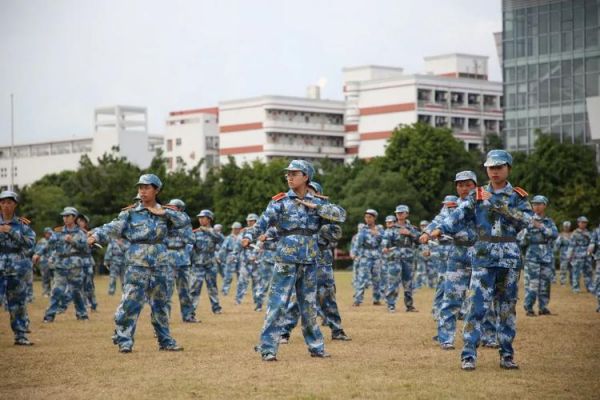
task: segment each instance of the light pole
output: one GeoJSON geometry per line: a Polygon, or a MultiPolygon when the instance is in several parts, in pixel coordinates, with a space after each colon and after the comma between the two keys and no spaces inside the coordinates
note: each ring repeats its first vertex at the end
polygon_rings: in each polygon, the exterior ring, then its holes
{"type": "Polygon", "coordinates": [[[10,96],[11,104],[11,137],[10,158],[10,190],[14,191],[14,134],[14,95],[12,92],[10,96]]]}

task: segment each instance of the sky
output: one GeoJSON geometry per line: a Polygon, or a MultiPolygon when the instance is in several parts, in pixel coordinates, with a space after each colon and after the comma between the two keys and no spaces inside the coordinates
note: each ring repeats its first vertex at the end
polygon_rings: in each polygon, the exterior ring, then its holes
{"type": "Polygon", "coordinates": [[[217,106],[219,101],[264,95],[305,96],[307,85],[322,84],[322,98],[343,100],[342,68],[370,64],[403,67],[406,73],[423,72],[423,57],[456,52],[489,55],[489,79],[500,80],[501,74],[493,34],[501,29],[501,0],[319,0],[260,0],[168,1],[146,0],[0,0],[0,145],[10,144],[11,120],[10,94],[14,94],[14,128],[16,144],[88,136],[93,133],[93,112],[96,107],[120,104],[147,107],[150,133],[163,133],[169,111],[217,106]]]}

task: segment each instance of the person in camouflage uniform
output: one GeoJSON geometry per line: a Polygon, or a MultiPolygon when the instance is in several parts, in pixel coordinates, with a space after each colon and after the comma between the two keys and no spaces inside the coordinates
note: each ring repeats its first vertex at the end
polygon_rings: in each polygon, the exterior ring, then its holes
{"type": "Polygon", "coordinates": [[[512,156],[504,150],[490,150],[484,165],[491,183],[483,187],[479,187],[446,218],[430,235],[424,234],[420,239],[426,242],[430,236],[439,237],[442,233],[455,234],[464,229],[467,224],[474,224],[478,233],[473,261],[469,300],[470,304],[463,331],[464,346],[461,356],[461,369],[468,371],[476,368],[477,348],[481,341],[482,324],[495,299],[498,306],[496,311],[499,317],[497,334],[500,344],[500,367],[506,369],[517,369],[518,365],[514,360],[514,351],[512,343],[516,334],[516,304],[518,297],[518,286],[521,264],[521,253],[515,238],[518,232],[529,224],[533,216],[526,192],[522,189],[511,185],[507,179],[512,166],[512,156]]]}
{"type": "Polygon", "coordinates": [[[567,251],[569,246],[571,234],[571,225],[570,221],[564,221],[562,224],[562,230],[559,234],[555,242],[554,246],[554,250],[558,253],[559,257],[560,267],[560,283],[562,287],[567,283],[567,277],[570,284],[572,281],[572,270],[567,257],[567,251]]]}
{"type": "Polygon", "coordinates": [[[240,233],[242,228],[242,224],[236,221],[231,225],[231,233],[225,239],[219,249],[218,254],[218,258],[223,266],[224,274],[222,293],[226,297],[229,292],[233,278],[234,273],[239,275],[240,263],[240,258],[242,250],[241,241],[242,238],[240,233]]]}
{"type": "MultiPolygon", "coordinates": [[[[258,254],[259,248],[256,243],[251,243],[250,245],[242,249],[240,260],[240,270],[238,278],[235,303],[240,305],[247,291],[250,279],[252,282],[252,295],[256,311],[260,302],[258,296],[261,291],[260,286],[261,282],[258,261],[258,254]]],[[[247,227],[242,232],[242,237],[245,230],[249,229],[255,224],[258,218],[257,214],[251,213],[246,217],[247,227]]]]}
{"type": "MultiPolygon", "coordinates": [[[[84,297],[93,312],[97,311],[97,302],[95,294],[94,272],[95,266],[95,262],[92,255],[92,246],[87,246],[82,257],[83,265],[82,270],[83,278],[83,289],[84,297]]],[[[79,214],[77,217],[76,222],[82,231],[87,234],[89,230],[89,218],[83,214],[79,214]]]]}
{"type": "MultiPolygon", "coordinates": [[[[445,278],[449,257],[453,250],[452,238],[448,236],[439,238],[437,245],[432,246],[431,254],[436,276],[436,281],[434,298],[432,308],[432,314],[434,321],[438,322],[443,299],[444,298],[445,278]]],[[[447,195],[442,202],[443,206],[440,213],[435,217],[443,220],[457,205],[458,197],[451,195],[447,195]]]]}
{"type": "MultiPolygon", "coordinates": [[[[588,250],[592,237],[591,232],[587,229],[588,219],[584,216],[580,216],[577,220],[577,227],[572,233],[567,251],[567,258],[572,266],[572,290],[575,294],[580,292],[580,278],[590,263],[590,256],[588,250]]],[[[586,287],[591,293],[591,282],[588,282],[588,278],[584,273],[584,283],[586,287]]]]}
{"type": "Polygon", "coordinates": [[[404,291],[404,302],[407,312],[416,312],[413,302],[412,292],[413,276],[414,248],[418,238],[419,232],[408,220],[409,207],[405,205],[398,205],[395,210],[397,221],[396,227],[386,232],[382,242],[383,253],[389,255],[390,263],[388,266],[388,276],[389,282],[386,294],[386,299],[389,312],[394,313],[396,310],[396,303],[399,293],[399,287],[401,283],[404,291]]]}
{"type": "MultiPolygon", "coordinates": [[[[420,242],[417,246],[414,259],[415,259],[415,263],[413,283],[413,289],[415,290],[420,288],[429,286],[430,288],[434,288],[433,280],[428,279],[432,270],[431,263],[431,245],[428,243],[424,244],[420,242]]],[[[429,223],[427,220],[422,220],[420,224],[421,230],[425,229],[429,223]]]]}
{"type": "MultiPolygon", "coordinates": [[[[461,310],[466,309],[466,296],[471,277],[471,270],[476,234],[475,225],[472,221],[465,224],[464,228],[452,235],[453,245],[449,257],[444,281],[443,298],[440,307],[436,339],[443,350],[454,350],[456,322],[460,318],[461,310]]],[[[457,206],[466,200],[469,194],[477,186],[477,178],[475,173],[471,171],[461,171],[456,174],[454,182],[459,197],[456,201],[457,206]]],[[[435,220],[423,230],[426,234],[431,234],[447,216],[435,220]]]]}
{"type": "Polygon", "coordinates": [[[171,270],[168,275],[169,277],[169,291],[167,295],[169,308],[171,308],[171,301],[173,290],[173,277],[177,288],[180,305],[180,311],[183,323],[197,323],[194,314],[193,300],[191,293],[192,278],[191,265],[191,248],[194,242],[194,236],[192,229],[191,220],[185,211],[186,204],[181,199],[171,199],[167,205],[180,214],[181,218],[185,219],[186,223],[182,226],[170,225],[166,239],[166,245],[168,250],[169,266],[171,270]]]}
{"type": "Polygon", "coordinates": [[[596,311],[600,313],[600,225],[592,233],[591,239],[590,243],[588,247],[588,254],[592,256],[595,262],[595,280],[594,284],[595,294],[597,298],[598,304],[596,311]]]}
{"type": "Polygon", "coordinates": [[[29,254],[34,248],[36,234],[29,226],[29,220],[15,215],[19,200],[17,194],[12,191],[1,191],[0,196],[0,284],[3,288],[6,299],[6,305],[10,314],[10,323],[14,336],[14,345],[29,346],[33,344],[26,336],[28,330],[29,320],[27,309],[27,281],[26,274],[22,271],[32,271],[32,261],[29,254]]]}
{"type": "Polygon", "coordinates": [[[364,223],[359,223],[357,226],[357,233],[352,236],[350,245],[350,249],[349,254],[352,260],[352,288],[356,291],[356,280],[357,274],[358,264],[360,260],[360,249],[357,247],[358,233],[364,227],[364,223]]]}
{"type": "Polygon", "coordinates": [[[169,288],[169,255],[165,242],[170,227],[185,228],[190,221],[183,213],[159,204],[156,198],[163,184],[155,174],[144,174],[139,179],[137,185],[141,202],[123,209],[116,219],[93,230],[88,239],[89,245],[99,241],[105,243],[112,237],[123,238],[130,243],[126,255],[127,270],[125,281],[125,291],[115,314],[115,331],[112,342],[119,346],[119,352],[128,353],[132,352],[137,321],[145,302],[149,302],[151,309],[151,321],[159,343],[159,350],[168,351],[179,351],[183,350],[170,335],[168,298],[169,288]]]}
{"type": "Polygon", "coordinates": [[[86,242],[86,233],[74,222],[79,213],[74,207],[66,207],[61,214],[65,225],[54,229],[54,233],[49,240],[49,246],[53,253],[54,259],[50,261],[55,265],[55,277],[49,306],[45,313],[44,322],[49,323],[53,322],[57,313],[61,307],[66,307],[69,302],[67,288],[71,293],[70,297],[73,299],[77,320],[88,320],[83,291],[83,257],[87,254],[88,246],[86,242]]]}
{"type": "Polygon", "coordinates": [[[544,215],[548,200],[545,196],[537,195],[531,201],[535,215],[527,227],[517,234],[522,248],[526,248],[524,265],[525,279],[525,294],[524,307],[527,316],[536,316],[533,309],[536,299],[538,300],[539,315],[550,315],[549,307],[551,283],[554,268],[553,249],[553,244],[558,236],[558,231],[552,219],[544,215]]]}
{"type": "Polygon", "coordinates": [[[44,235],[37,243],[34,249],[33,263],[39,266],[40,273],[42,280],[43,297],[49,297],[51,292],[52,282],[52,271],[50,268],[49,261],[50,255],[48,249],[48,240],[52,234],[52,229],[47,226],[44,230],[44,235]]]}
{"type": "Polygon", "coordinates": [[[255,311],[261,312],[263,307],[264,299],[269,290],[274,268],[278,237],[276,228],[272,227],[267,230],[266,234],[262,235],[259,238],[258,244],[260,248],[258,262],[259,262],[260,290],[257,296],[258,302],[256,306],[255,311]]]}
{"type": "Polygon", "coordinates": [[[362,304],[364,296],[364,292],[369,282],[371,282],[373,287],[373,305],[380,305],[384,294],[384,290],[381,286],[381,270],[383,261],[382,256],[382,242],[385,232],[382,226],[376,225],[377,211],[371,209],[365,210],[365,225],[358,233],[356,246],[360,255],[360,259],[358,264],[353,306],[357,307],[362,304]]]}
{"type": "Polygon", "coordinates": [[[124,281],[126,269],[125,256],[128,245],[126,241],[122,239],[110,239],[104,258],[104,262],[109,270],[109,275],[108,294],[112,296],[116,291],[116,283],[118,278],[120,282],[121,292],[124,292],[124,281]]]}
{"type": "Polygon", "coordinates": [[[194,241],[192,255],[192,282],[191,291],[194,313],[194,317],[198,306],[203,284],[205,282],[213,314],[221,314],[222,310],[218,297],[217,278],[216,249],[223,240],[223,236],[216,232],[211,226],[215,218],[212,211],[206,209],[201,211],[197,216],[199,221],[200,227],[194,230],[194,241]]]}
{"type": "Polygon", "coordinates": [[[314,168],[309,162],[302,160],[292,160],[286,170],[286,177],[290,191],[274,196],[256,224],[245,232],[243,245],[247,246],[272,226],[277,228],[279,239],[277,247],[276,260],[266,314],[260,337],[260,342],[255,349],[264,361],[275,361],[281,333],[281,323],[284,319],[288,303],[292,293],[296,294],[302,318],[302,331],[311,356],[321,358],[330,356],[325,352],[323,337],[316,319],[317,315],[316,308],[317,289],[316,276],[316,260],[319,251],[317,239],[317,234],[322,225],[329,223],[344,223],[347,214],[344,209],[311,194],[307,188],[314,175],[314,168]]]}

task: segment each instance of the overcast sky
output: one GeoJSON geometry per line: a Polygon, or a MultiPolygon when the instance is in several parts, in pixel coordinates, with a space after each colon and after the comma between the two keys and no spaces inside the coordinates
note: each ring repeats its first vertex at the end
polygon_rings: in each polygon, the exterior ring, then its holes
{"type": "Polygon", "coordinates": [[[342,67],[371,64],[403,67],[409,73],[423,71],[423,56],[457,52],[489,55],[490,79],[499,80],[501,76],[493,35],[501,29],[501,0],[335,0],[210,1],[100,0],[0,0],[0,144],[10,144],[10,92],[15,94],[15,136],[18,143],[92,135],[94,107],[119,104],[147,106],[151,133],[162,133],[168,111],[215,106],[220,101],[267,94],[305,96],[306,85],[326,82],[322,92],[323,98],[342,99],[342,67]]]}

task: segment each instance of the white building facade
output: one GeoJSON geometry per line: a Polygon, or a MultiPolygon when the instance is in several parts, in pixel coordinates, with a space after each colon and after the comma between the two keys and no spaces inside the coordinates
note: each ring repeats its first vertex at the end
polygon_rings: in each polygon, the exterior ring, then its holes
{"type": "Polygon", "coordinates": [[[195,166],[202,160],[204,160],[199,173],[204,177],[209,169],[219,165],[219,109],[215,108],[210,108],[176,111],[170,112],[166,122],[166,129],[164,139],[164,154],[166,158],[168,172],[173,172],[179,169],[189,169],[195,166]]]}
{"type": "Polygon", "coordinates": [[[227,163],[229,157],[233,157],[237,163],[249,162],[255,160],[267,161],[278,158],[301,158],[309,160],[316,160],[328,157],[334,161],[343,162],[345,158],[344,138],[345,134],[344,121],[345,102],[319,99],[318,90],[311,88],[311,97],[264,96],[253,98],[219,102],[219,151],[221,163],[227,163]]]}
{"type": "Polygon", "coordinates": [[[438,127],[446,127],[452,129],[454,136],[464,142],[467,149],[481,148],[486,134],[499,134],[502,130],[502,83],[487,81],[487,57],[462,54],[451,54],[425,58],[426,74],[405,74],[401,68],[374,66],[344,68],[344,92],[346,100],[346,150],[349,159],[356,156],[366,159],[383,155],[387,141],[396,127],[403,124],[412,124],[419,121],[438,127]]]}
{"type": "Polygon", "coordinates": [[[149,135],[147,131],[147,116],[146,109],[141,107],[119,106],[99,108],[95,110],[94,124],[95,128],[93,136],[54,141],[14,145],[13,150],[13,176],[11,180],[11,146],[0,146],[0,188],[5,189],[13,185],[17,188],[30,184],[48,174],[78,169],[80,157],[86,154],[94,162],[104,154],[118,149],[116,154],[124,157],[141,168],[147,168],[157,149],[163,146],[163,137],[158,135],[149,135]]]}

